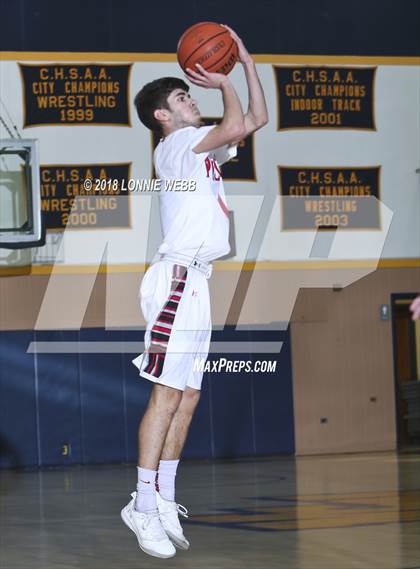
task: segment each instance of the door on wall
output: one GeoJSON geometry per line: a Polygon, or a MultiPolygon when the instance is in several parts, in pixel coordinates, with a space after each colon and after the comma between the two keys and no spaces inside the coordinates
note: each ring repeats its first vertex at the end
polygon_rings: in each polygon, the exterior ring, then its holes
{"type": "Polygon", "coordinates": [[[411,319],[409,307],[416,294],[391,294],[392,314],[394,370],[396,396],[396,405],[398,448],[405,448],[420,444],[420,319],[415,322],[411,319]]]}

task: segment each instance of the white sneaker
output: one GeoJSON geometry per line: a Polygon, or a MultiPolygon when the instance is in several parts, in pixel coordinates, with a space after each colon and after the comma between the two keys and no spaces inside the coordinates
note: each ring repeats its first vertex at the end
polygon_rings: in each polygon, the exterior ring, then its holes
{"type": "Polygon", "coordinates": [[[173,501],[166,500],[160,496],[159,492],[156,492],[158,509],[161,522],[164,529],[167,535],[178,548],[185,550],[189,549],[190,545],[189,541],[184,537],[183,530],[180,524],[178,514],[188,519],[188,513],[185,507],[173,501]]]}
{"type": "Polygon", "coordinates": [[[137,512],[134,507],[136,496],[136,491],[131,494],[133,499],[122,509],[121,514],[122,519],[127,526],[136,534],[140,548],[149,555],[161,558],[168,558],[172,557],[176,554],[176,550],[166,534],[159,517],[159,513],[157,509],[147,513],[137,512]]]}

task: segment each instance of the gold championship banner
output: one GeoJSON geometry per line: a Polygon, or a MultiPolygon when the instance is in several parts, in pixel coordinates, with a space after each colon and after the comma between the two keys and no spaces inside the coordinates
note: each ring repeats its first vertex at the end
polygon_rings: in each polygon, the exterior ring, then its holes
{"type": "Polygon", "coordinates": [[[282,205],[282,230],[345,229],[380,229],[380,216],[379,207],[380,193],[379,182],[380,166],[364,167],[332,167],[328,168],[308,167],[292,167],[278,166],[281,199],[282,205]]]}
{"type": "Polygon", "coordinates": [[[44,165],[40,166],[41,192],[41,206],[47,230],[118,228],[130,228],[129,194],[124,189],[125,180],[129,180],[131,163],[117,164],[61,165],[44,165]]]}
{"type": "MultiPolygon", "coordinates": [[[[255,154],[254,135],[252,135],[243,140],[239,141],[238,146],[238,155],[222,166],[223,181],[256,181],[255,154]]],[[[203,125],[209,125],[218,124],[221,120],[221,118],[208,117],[202,117],[203,125]]],[[[160,138],[158,134],[154,132],[152,134],[152,147],[153,151],[159,142],[160,138]]],[[[152,167],[152,177],[157,176],[152,165],[152,167]]]]}
{"type": "Polygon", "coordinates": [[[376,130],[374,114],[374,83],[376,68],[344,67],[273,66],[277,91],[278,115],[278,123],[277,130],[312,128],[320,129],[351,129],[376,130]]]}
{"type": "Polygon", "coordinates": [[[24,107],[24,128],[36,125],[88,125],[92,124],[109,125],[130,125],[128,95],[129,97],[129,75],[132,65],[119,65],[75,64],[67,65],[57,64],[33,65],[19,64],[23,83],[24,107]]]}

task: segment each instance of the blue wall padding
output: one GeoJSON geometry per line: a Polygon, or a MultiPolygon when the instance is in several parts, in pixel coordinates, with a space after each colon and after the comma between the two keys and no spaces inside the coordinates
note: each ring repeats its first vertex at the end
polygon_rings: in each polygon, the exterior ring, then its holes
{"type": "MultiPolygon", "coordinates": [[[[85,329],[80,331],[51,331],[45,332],[12,331],[0,333],[0,467],[72,464],[128,463],[137,461],[137,434],[139,421],[145,410],[152,386],[147,380],[141,379],[131,361],[135,354],[127,353],[49,353],[27,354],[29,342],[114,342],[121,346],[128,342],[137,342],[143,339],[142,331],[106,331],[102,329],[85,329]]],[[[215,331],[212,339],[219,342],[231,339],[247,341],[252,347],[250,340],[276,340],[285,342],[280,354],[211,354],[210,361],[223,357],[242,360],[277,359],[277,373],[205,373],[201,399],[193,420],[184,454],[188,458],[205,458],[251,456],[274,454],[292,454],[294,450],[294,434],[289,332],[281,332],[215,331]]]]}

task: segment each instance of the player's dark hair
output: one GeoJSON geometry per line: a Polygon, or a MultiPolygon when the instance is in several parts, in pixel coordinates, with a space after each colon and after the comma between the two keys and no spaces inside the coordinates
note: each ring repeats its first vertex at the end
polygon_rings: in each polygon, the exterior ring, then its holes
{"type": "Polygon", "coordinates": [[[189,92],[189,86],[181,79],[173,77],[165,77],[153,81],[145,85],[137,94],[134,100],[134,103],[140,120],[147,128],[153,131],[161,132],[161,126],[158,120],[154,116],[154,111],[161,108],[170,110],[167,100],[172,91],[179,88],[189,92]]]}

